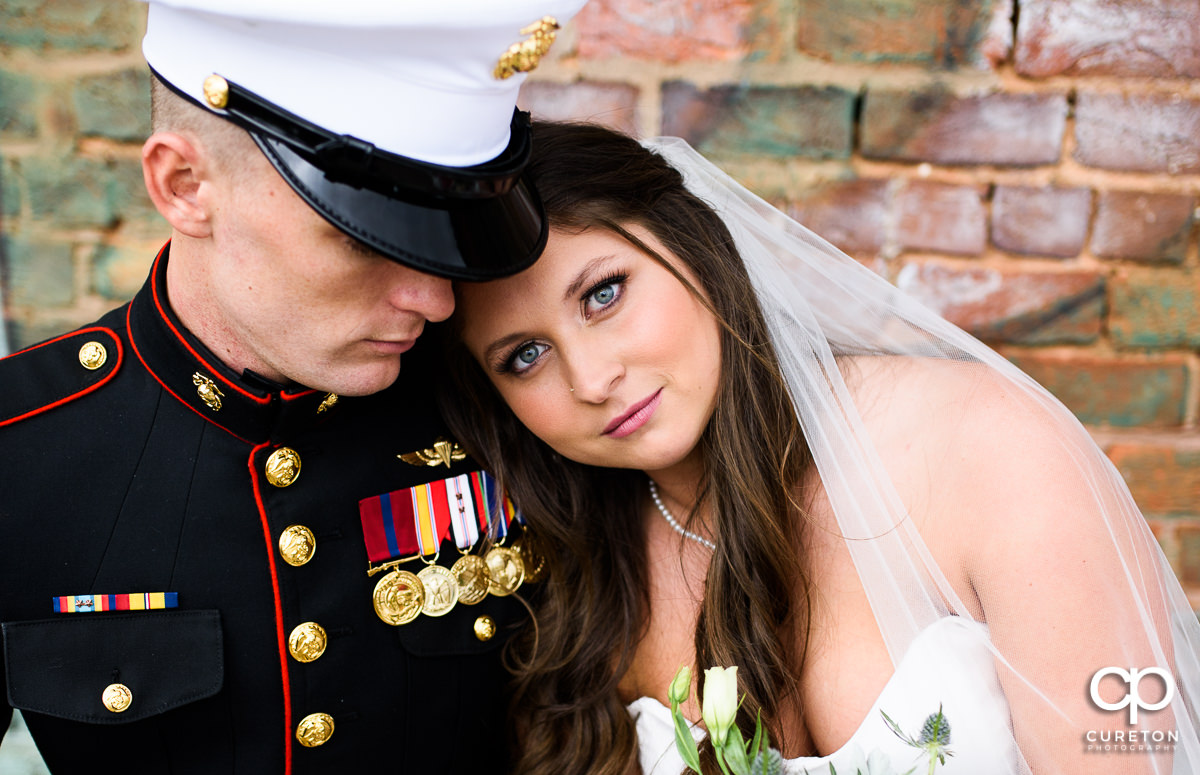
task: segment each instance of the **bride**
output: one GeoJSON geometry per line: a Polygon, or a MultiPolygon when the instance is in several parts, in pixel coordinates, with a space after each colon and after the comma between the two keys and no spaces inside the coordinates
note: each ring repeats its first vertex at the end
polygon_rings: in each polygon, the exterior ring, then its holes
{"type": "MultiPolygon", "coordinates": [[[[1196,708],[1200,631],[1175,578],[1115,470],[1065,408],[1011,365],[725,177],[678,140],[648,146],[596,126],[542,124],[536,128],[532,181],[545,201],[551,228],[547,249],[535,266],[507,280],[461,285],[446,354],[452,384],[444,408],[458,438],[505,486],[529,522],[531,548],[545,561],[545,579],[530,596],[537,622],[512,656],[522,773],[678,773],[666,690],[679,666],[738,665],[739,727],[749,740],[758,713],[793,773],[905,772],[923,760],[884,723],[884,713],[910,736],[940,707],[952,730],[945,773],[1184,773],[1200,769],[1196,708]]],[[[690,702],[681,708],[699,732],[699,706],[690,702]]],[[[701,747],[706,772],[716,772],[708,744],[701,747]]]]}

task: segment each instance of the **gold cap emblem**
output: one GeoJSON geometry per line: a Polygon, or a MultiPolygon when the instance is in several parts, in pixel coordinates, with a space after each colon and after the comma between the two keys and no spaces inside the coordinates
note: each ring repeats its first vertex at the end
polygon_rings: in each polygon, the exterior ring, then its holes
{"type": "Polygon", "coordinates": [[[285,562],[294,567],[302,566],[311,560],[315,553],[315,535],[308,527],[301,525],[290,525],[283,530],[280,536],[278,544],[280,553],[285,562]]]}
{"type": "Polygon", "coordinates": [[[532,36],[509,47],[499,59],[493,74],[496,79],[504,80],[519,72],[529,72],[536,68],[553,43],[560,26],[556,19],[550,16],[545,16],[540,20],[520,30],[520,34],[532,36]]]}
{"type": "Polygon", "coordinates": [[[483,642],[489,641],[494,637],[496,630],[495,620],[491,616],[485,615],[481,615],[474,621],[474,632],[477,639],[483,642]]]}
{"type": "Polygon", "coordinates": [[[327,634],[323,627],[314,622],[306,622],[294,628],[288,639],[288,646],[291,656],[299,662],[306,663],[314,661],[320,657],[325,651],[327,643],[327,634]]]}
{"type": "Polygon", "coordinates": [[[228,82],[223,77],[213,74],[206,78],[203,84],[203,91],[205,99],[209,106],[218,109],[223,109],[228,105],[229,87],[228,82]]]}
{"type": "Polygon", "coordinates": [[[219,411],[222,407],[222,399],[224,395],[213,380],[197,372],[193,376],[193,383],[197,388],[197,394],[204,403],[214,412],[219,411]]]}
{"type": "Polygon", "coordinates": [[[105,688],[102,694],[102,702],[105,708],[114,713],[122,713],[130,707],[132,699],[132,694],[130,689],[123,684],[118,683],[114,683],[105,688]]]}
{"type": "Polygon", "coordinates": [[[98,342],[93,341],[89,341],[80,348],[78,356],[80,364],[89,370],[95,370],[100,368],[106,362],[107,354],[105,347],[98,342]]]}
{"type": "Polygon", "coordinates": [[[465,459],[466,453],[458,443],[447,440],[443,438],[438,438],[432,447],[398,455],[401,460],[412,465],[419,466],[423,465],[433,467],[444,465],[449,469],[452,463],[465,459]]]}
{"type": "Polygon", "coordinates": [[[338,401],[339,397],[336,393],[330,392],[325,397],[317,408],[317,414],[323,413],[335,405],[338,401]]]}
{"type": "Polygon", "coordinates": [[[323,713],[314,713],[307,716],[299,722],[296,731],[296,737],[302,746],[310,748],[322,745],[328,741],[334,732],[334,720],[330,715],[323,713]]]}
{"type": "Polygon", "coordinates": [[[265,474],[269,483],[276,487],[287,487],[294,483],[299,475],[301,467],[300,457],[296,451],[287,447],[281,447],[273,452],[267,459],[265,467],[265,474]]]}

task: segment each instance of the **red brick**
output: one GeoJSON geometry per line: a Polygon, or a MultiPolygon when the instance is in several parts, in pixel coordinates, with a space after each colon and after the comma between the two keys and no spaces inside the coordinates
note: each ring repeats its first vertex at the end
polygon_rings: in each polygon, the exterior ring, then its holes
{"type": "Polygon", "coordinates": [[[535,118],[558,121],[587,121],[601,124],[630,135],[636,135],[638,131],[636,108],[638,93],[637,88],[624,84],[586,81],[566,84],[530,80],[523,85],[520,93],[519,104],[522,108],[531,112],[535,118]]]}
{"type": "Polygon", "coordinates": [[[874,253],[880,251],[884,245],[888,206],[888,185],[886,181],[864,179],[832,182],[804,190],[802,197],[792,202],[787,209],[791,216],[847,253],[874,253]]]}
{"type": "Polygon", "coordinates": [[[1086,238],[1091,208],[1091,190],[1086,188],[1024,187],[1001,185],[994,192],[992,218],[992,242],[1003,250],[1024,254],[1070,257],[1077,255],[1082,249],[1086,238]]]}
{"type": "Polygon", "coordinates": [[[1099,273],[1091,271],[1033,272],[1016,268],[964,267],[928,262],[907,264],[896,277],[897,286],[947,319],[985,341],[1031,344],[1082,343],[1094,341],[1100,335],[1104,300],[1104,279],[1099,273]]]}
{"type": "Polygon", "coordinates": [[[1200,585],[1200,525],[1188,524],[1182,524],[1177,527],[1177,538],[1179,546],[1179,552],[1178,565],[1175,569],[1182,584],[1193,589],[1189,589],[1189,598],[1194,601],[1194,588],[1200,585]]]}
{"type": "Polygon", "coordinates": [[[924,181],[910,181],[897,193],[897,240],[904,249],[925,250],[962,255],[978,255],[984,250],[986,243],[986,215],[983,199],[983,189],[924,181]]]}
{"type": "Polygon", "coordinates": [[[1176,269],[1122,268],[1116,272],[1111,281],[1110,332],[1115,343],[1121,346],[1145,348],[1200,347],[1200,274],[1176,269]]]}
{"type": "Polygon", "coordinates": [[[1115,444],[1105,451],[1124,478],[1143,513],[1163,516],[1200,515],[1200,448],[1184,449],[1158,444],[1130,444],[1115,444]]]}
{"type": "Polygon", "coordinates": [[[603,59],[624,56],[670,62],[697,60],[735,61],[750,53],[751,47],[744,39],[754,18],[755,4],[752,0],[617,0],[591,0],[576,17],[575,25],[579,32],[578,52],[582,58],[603,59]]]}
{"type": "Polygon", "coordinates": [[[861,123],[861,150],[865,157],[907,161],[925,161],[943,164],[985,164],[1029,166],[1056,162],[1059,158],[1068,108],[1066,96],[1051,94],[1016,94],[994,93],[983,96],[955,96],[943,88],[936,87],[917,91],[867,91],[861,123]]]}
{"type": "Polygon", "coordinates": [[[983,67],[991,67],[1007,58],[1011,48],[1012,0],[986,0],[974,3],[923,2],[919,0],[895,0],[885,3],[874,0],[800,0],[797,4],[797,49],[805,54],[834,62],[903,63],[949,68],[970,64],[983,67]]]}
{"type": "Polygon", "coordinates": [[[1200,100],[1160,94],[1136,95],[1081,93],[1077,100],[1075,129],[1077,147],[1075,158],[1084,165],[1107,169],[1178,174],[1200,174],[1200,100]]]}
{"type": "Polygon", "coordinates": [[[1172,194],[1123,191],[1109,191],[1100,193],[1090,249],[1099,256],[1146,261],[1159,261],[1180,263],[1184,260],[1189,236],[1195,221],[1196,198],[1191,196],[1172,194]]]}
{"type": "Polygon", "coordinates": [[[1191,77],[1200,76],[1200,5],[1194,0],[1157,0],[1153,2],[1130,2],[1126,0],[1021,0],[1015,57],[1018,72],[1031,78],[1061,75],[1093,75],[1191,77]]]}
{"type": "Polygon", "coordinates": [[[1075,353],[1037,354],[1022,353],[1012,357],[1013,362],[1054,394],[1086,424],[1101,426],[1132,427],[1179,427],[1184,420],[1188,377],[1187,363],[1183,356],[1172,355],[1138,358],[1108,358],[1075,353]]]}
{"type": "Polygon", "coordinates": [[[722,86],[701,90],[687,82],[670,82],[663,86],[663,134],[683,137],[700,151],[717,155],[759,155],[781,157],[848,158],[852,152],[855,94],[837,87],[760,87],[722,86]]]}

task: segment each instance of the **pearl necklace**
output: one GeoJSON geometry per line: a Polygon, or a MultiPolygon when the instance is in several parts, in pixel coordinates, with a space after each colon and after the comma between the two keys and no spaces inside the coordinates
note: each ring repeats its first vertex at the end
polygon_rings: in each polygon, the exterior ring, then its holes
{"type": "Polygon", "coordinates": [[[652,499],[658,510],[669,524],[677,533],[706,547],[711,551],[715,551],[716,547],[715,543],[701,536],[687,530],[675,519],[661,499],[654,481],[649,479],[649,488],[652,499]]]}

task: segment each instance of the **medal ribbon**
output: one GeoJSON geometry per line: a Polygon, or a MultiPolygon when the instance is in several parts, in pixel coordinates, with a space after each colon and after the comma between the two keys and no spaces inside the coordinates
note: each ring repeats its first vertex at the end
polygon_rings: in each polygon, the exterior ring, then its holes
{"type": "Polygon", "coordinates": [[[497,541],[507,536],[509,520],[522,518],[510,499],[502,494],[495,479],[482,470],[465,474],[363,499],[359,503],[364,540],[370,563],[383,563],[406,557],[435,555],[451,529],[457,546],[465,551],[477,543],[481,535],[487,534],[497,541]]]}
{"type": "Polygon", "coordinates": [[[462,475],[445,480],[453,531],[457,547],[463,551],[467,551],[478,542],[480,534],[480,526],[469,475],[462,475]]]}

